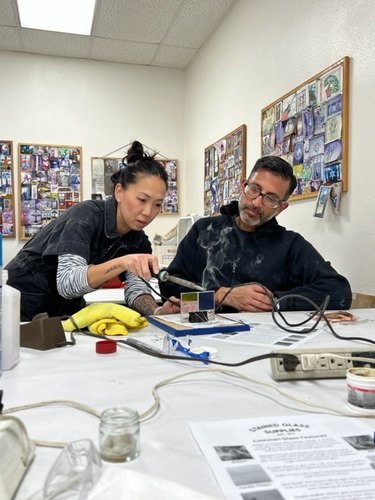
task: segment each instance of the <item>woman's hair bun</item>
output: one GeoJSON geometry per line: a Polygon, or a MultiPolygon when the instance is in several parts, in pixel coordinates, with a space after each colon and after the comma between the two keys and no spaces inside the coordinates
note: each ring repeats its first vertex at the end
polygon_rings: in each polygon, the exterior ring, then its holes
{"type": "Polygon", "coordinates": [[[138,160],[143,159],[145,156],[143,145],[138,141],[134,141],[127,152],[126,158],[126,162],[129,164],[134,163],[138,160]]]}

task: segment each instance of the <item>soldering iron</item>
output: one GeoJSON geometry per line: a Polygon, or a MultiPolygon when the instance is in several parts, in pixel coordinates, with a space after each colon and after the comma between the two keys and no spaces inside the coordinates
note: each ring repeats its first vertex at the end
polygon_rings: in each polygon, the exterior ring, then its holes
{"type": "Polygon", "coordinates": [[[161,281],[161,282],[170,281],[179,285],[196,290],[200,291],[204,291],[206,290],[202,287],[190,281],[185,280],[171,275],[164,269],[162,269],[155,277],[161,281]]]}

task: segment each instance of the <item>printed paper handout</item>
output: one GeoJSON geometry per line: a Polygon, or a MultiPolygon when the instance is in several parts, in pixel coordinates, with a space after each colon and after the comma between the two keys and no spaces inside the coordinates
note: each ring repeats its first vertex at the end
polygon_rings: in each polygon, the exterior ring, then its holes
{"type": "Polygon", "coordinates": [[[375,498],[375,454],[374,429],[355,418],[322,415],[304,416],[266,417],[222,421],[188,422],[192,433],[213,471],[226,499],[231,500],[344,500],[353,499],[360,500],[375,498]]]}

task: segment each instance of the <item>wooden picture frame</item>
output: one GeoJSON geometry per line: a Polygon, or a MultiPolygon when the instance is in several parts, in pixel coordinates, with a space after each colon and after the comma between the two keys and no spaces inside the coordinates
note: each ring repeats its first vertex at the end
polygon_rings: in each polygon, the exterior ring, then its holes
{"type": "Polygon", "coordinates": [[[204,149],[204,216],[218,214],[221,206],[229,203],[238,198],[241,180],[246,176],[246,125],[243,124],[228,134],[204,149]]]}
{"type": "Polygon", "coordinates": [[[14,165],[14,157],[13,142],[9,140],[0,140],[0,232],[3,238],[14,238],[16,234],[15,207],[15,196],[14,165]]]}
{"type": "MultiPolygon", "coordinates": [[[[113,195],[113,185],[111,179],[112,174],[119,169],[124,167],[122,163],[122,158],[116,157],[91,157],[91,172],[92,196],[101,195],[103,200],[113,195]]],[[[162,206],[160,214],[162,215],[179,214],[178,185],[178,161],[174,159],[161,158],[156,156],[155,159],[163,165],[168,175],[168,190],[162,206]]]]}
{"type": "Polygon", "coordinates": [[[312,77],[261,110],[261,146],[262,156],[269,155],[281,156],[291,164],[297,180],[297,188],[288,201],[317,197],[321,186],[341,182],[343,191],[348,191],[349,89],[349,57],[346,56],[312,77]]]}
{"type": "Polygon", "coordinates": [[[75,146],[28,143],[23,142],[18,145],[19,161],[18,165],[19,179],[19,234],[21,240],[27,240],[39,232],[43,227],[56,218],[64,211],[76,203],[82,201],[82,186],[81,182],[82,172],[81,168],[82,162],[82,150],[81,146],[75,146]]]}

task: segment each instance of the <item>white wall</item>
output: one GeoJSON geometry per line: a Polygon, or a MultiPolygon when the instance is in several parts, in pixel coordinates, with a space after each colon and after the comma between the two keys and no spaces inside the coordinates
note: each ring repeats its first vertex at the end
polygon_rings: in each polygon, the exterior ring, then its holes
{"type": "MultiPolygon", "coordinates": [[[[105,155],[136,139],[167,157],[179,159],[183,157],[184,117],[184,72],[177,70],[59,58],[12,53],[0,53],[0,93],[2,104],[0,114],[0,140],[13,140],[15,152],[19,142],[50,144],[79,145],[83,147],[83,199],[91,198],[91,157],[105,155]]],[[[146,229],[151,240],[156,233],[163,234],[176,224],[177,216],[164,215],[159,217],[146,229]]],[[[25,242],[18,241],[18,234],[16,239],[4,238],[4,263],[8,262],[25,242]]],[[[18,165],[15,153],[15,174],[18,165]]],[[[121,150],[118,156],[123,156],[126,150],[121,150]]]]}
{"type": "MultiPolygon", "coordinates": [[[[248,136],[247,141],[248,172],[260,153],[260,109],[346,55],[350,56],[350,117],[349,192],[344,195],[341,216],[334,216],[328,208],[324,219],[313,218],[315,200],[294,201],[279,218],[280,223],[301,233],[314,244],[335,267],[349,278],[354,290],[375,294],[375,232],[372,227],[375,204],[374,190],[375,174],[372,132],[375,109],[375,3],[371,0],[239,0],[224,22],[203,48],[187,71],[174,70],[22,54],[0,53],[0,93],[2,100],[0,127],[0,139],[12,139],[15,145],[22,141],[78,145],[83,147],[84,198],[90,197],[90,157],[103,155],[136,139],[168,156],[180,158],[180,215],[203,212],[203,153],[205,147],[243,123],[247,125],[248,136]]],[[[174,226],[179,216],[159,216],[147,229],[150,239],[156,233],[163,234],[174,226]]],[[[24,242],[9,239],[4,242],[4,261],[8,261],[24,242]]]]}
{"type": "Polygon", "coordinates": [[[296,201],[279,217],[279,223],[304,235],[334,266],[350,280],[353,290],[375,294],[375,232],[373,225],[375,210],[375,173],[373,139],[375,108],[375,3],[371,0],[260,0],[240,0],[214,35],[200,52],[187,72],[186,91],[186,123],[184,188],[187,193],[195,193],[189,204],[189,211],[201,212],[203,203],[203,152],[205,147],[243,123],[247,124],[247,173],[261,153],[260,146],[260,119],[261,109],[346,55],[350,57],[349,192],[344,195],[341,215],[335,217],[329,207],[323,220],[314,218],[315,199],[296,201]]]}

